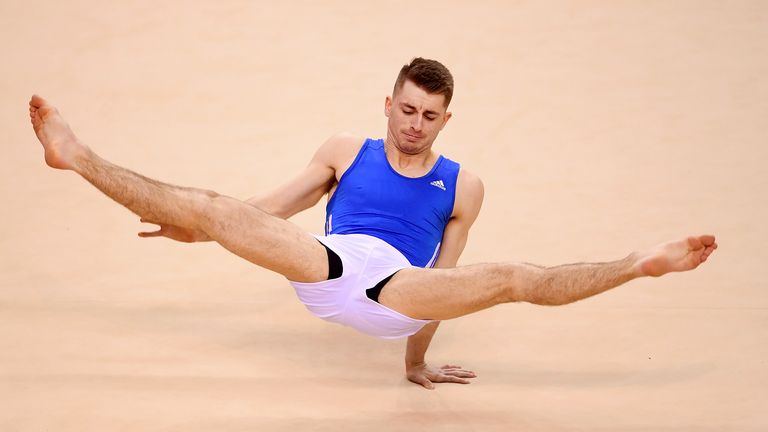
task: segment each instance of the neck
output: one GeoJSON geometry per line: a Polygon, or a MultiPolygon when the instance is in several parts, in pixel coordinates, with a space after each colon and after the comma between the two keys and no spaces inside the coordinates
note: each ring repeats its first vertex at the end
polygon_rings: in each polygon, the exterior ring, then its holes
{"type": "Polygon", "coordinates": [[[388,132],[384,144],[386,156],[391,166],[398,171],[402,170],[419,173],[422,170],[426,169],[425,173],[429,170],[437,159],[437,155],[432,152],[430,145],[414,153],[403,151],[405,150],[399,143],[393,135],[388,132]]]}

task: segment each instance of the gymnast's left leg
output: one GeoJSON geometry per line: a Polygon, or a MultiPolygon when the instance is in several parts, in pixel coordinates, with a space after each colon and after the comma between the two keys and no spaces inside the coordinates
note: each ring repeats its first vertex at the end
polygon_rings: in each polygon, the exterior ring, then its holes
{"type": "Polygon", "coordinates": [[[208,190],[171,185],[148,178],[103,159],[78,139],[59,113],[50,103],[36,95],[31,98],[29,107],[30,119],[34,130],[44,149],[47,164],[54,168],[74,171],[111,198],[146,220],[159,224],[173,225],[196,233],[201,232],[231,252],[255,264],[283,275],[290,280],[301,282],[315,282],[326,280],[329,273],[327,251],[313,236],[288,221],[274,217],[246,203],[208,190]]]}
{"type": "Polygon", "coordinates": [[[546,267],[523,263],[480,264],[447,269],[407,268],[399,271],[383,288],[379,296],[379,303],[415,319],[445,320],[462,316],[503,303],[522,301],[542,305],[565,305],[601,293],[638,277],[649,276],[657,277],[667,273],[693,270],[706,260],[718,246],[713,235],[700,235],[662,244],[650,249],[633,253],[621,260],[605,263],[583,263],[546,267]]]}

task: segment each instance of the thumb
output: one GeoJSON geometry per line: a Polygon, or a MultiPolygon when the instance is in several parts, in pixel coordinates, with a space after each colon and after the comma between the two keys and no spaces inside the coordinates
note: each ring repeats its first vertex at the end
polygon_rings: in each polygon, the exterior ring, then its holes
{"type": "Polygon", "coordinates": [[[434,390],[434,385],[430,380],[425,377],[420,377],[417,381],[418,383],[427,389],[432,390],[434,390]]]}

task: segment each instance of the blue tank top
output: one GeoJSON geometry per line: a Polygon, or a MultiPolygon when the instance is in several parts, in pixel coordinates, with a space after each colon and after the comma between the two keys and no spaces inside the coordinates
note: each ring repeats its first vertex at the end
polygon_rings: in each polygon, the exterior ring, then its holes
{"type": "Polygon", "coordinates": [[[326,207],[325,234],[366,234],[383,240],[397,249],[415,266],[432,268],[439,253],[444,230],[453,212],[459,164],[441,155],[427,175],[412,179],[397,173],[391,166],[386,158],[383,139],[376,140],[366,139],[354,161],[340,179],[338,187],[326,207]]]}

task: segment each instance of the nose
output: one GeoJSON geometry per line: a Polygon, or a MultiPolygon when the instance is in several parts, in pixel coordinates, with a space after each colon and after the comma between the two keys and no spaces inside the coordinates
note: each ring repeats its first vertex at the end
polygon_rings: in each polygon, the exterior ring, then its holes
{"type": "Polygon", "coordinates": [[[411,123],[411,128],[415,131],[420,132],[422,128],[423,121],[421,115],[417,114],[414,118],[411,123]]]}

